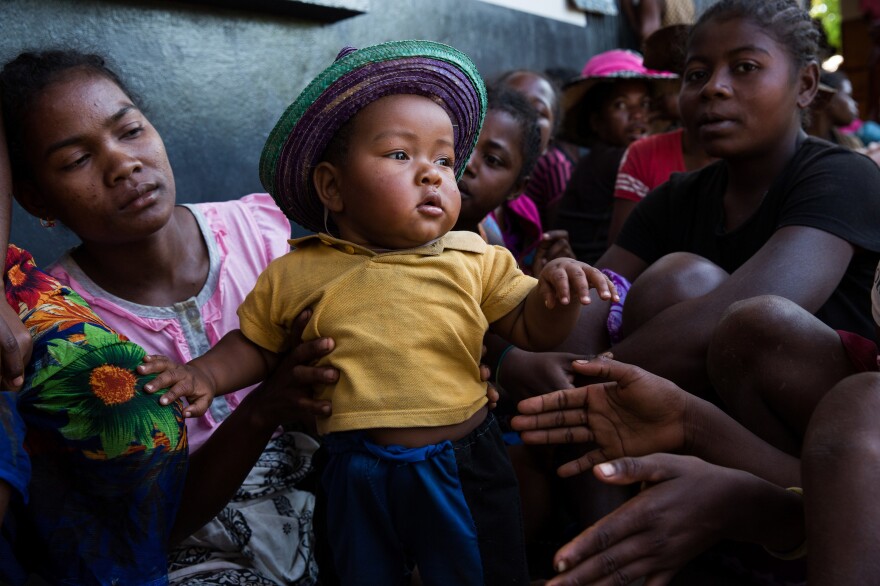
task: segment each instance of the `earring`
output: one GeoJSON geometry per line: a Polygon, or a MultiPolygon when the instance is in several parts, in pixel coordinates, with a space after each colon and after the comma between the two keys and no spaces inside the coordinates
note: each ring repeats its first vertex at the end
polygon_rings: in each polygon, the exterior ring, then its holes
{"type": "Polygon", "coordinates": [[[329,210],[325,205],[324,207],[323,216],[325,232],[330,235],[330,232],[328,226],[328,222],[329,210]]]}
{"type": "Polygon", "coordinates": [[[41,218],[39,219],[40,225],[44,228],[51,228],[55,227],[56,223],[57,222],[53,219],[47,218],[41,218]]]}

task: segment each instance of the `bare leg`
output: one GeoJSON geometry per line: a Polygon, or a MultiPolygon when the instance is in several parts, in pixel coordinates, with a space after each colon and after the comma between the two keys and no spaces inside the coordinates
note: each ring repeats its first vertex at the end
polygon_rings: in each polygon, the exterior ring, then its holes
{"type": "Polygon", "coordinates": [[[675,304],[704,295],[718,287],[729,275],[721,268],[702,257],[688,253],[672,253],[659,259],[643,272],[631,287],[624,306],[623,323],[624,336],[631,333],[662,311],[675,304]]]}
{"type": "Polygon", "coordinates": [[[778,448],[794,455],[799,454],[801,440],[817,403],[833,385],[854,371],[837,333],[807,311],[787,299],[773,296],[761,296],[733,304],[715,330],[708,354],[708,366],[710,377],[728,412],[755,433],[778,448]]]}
{"type": "Polygon", "coordinates": [[[588,306],[582,309],[578,322],[567,339],[554,350],[558,352],[567,352],[584,355],[595,355],[608,349],[610,345],[606,324],[610,306],[610,302],[599,300],[596,296],[588,306]]]}
{"type": "Polygon", "coordinates": [[[850,376],[833,387],[817,406],[806,433],[802,458],[804,496],[809,550],[808,565],[808,583],[828,585],[871,584],[880,576],[880,510],[876,505],[876,491],[880,483],[880,428],[876,425],[880,417],[880,373],[871,372],[850,376]]]}

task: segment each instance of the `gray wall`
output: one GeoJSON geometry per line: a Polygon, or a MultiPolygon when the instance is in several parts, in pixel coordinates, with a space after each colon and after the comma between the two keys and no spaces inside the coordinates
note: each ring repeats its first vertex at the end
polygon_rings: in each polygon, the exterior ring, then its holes
{"type": "MultiPolygon", "coordinates": [[[[371,0],[369,13],[330,24],[244,10],[232,10],[171,1],[131,2],[104,0],[0,0],[0,59],[4,63],[24,49],[54,46],[72,46],[105,54],[139,95],[147,114],[163,136],[175,174],[179,202],[222,200],[261,190],[256,167],[264,139],[282,111],[312,77],[330,63],[342,45],[363,46],[393,39],[422,38],[448,43],[469,54],[487,78],[509,68],[580,67],[594,53],[633,42],[621,18],[589,15],[586,29],[470,0],[371,0]]],[[[47,263],[76,241],[63,227],[46,230],[18,207],[13,216],[12,241],[30,249],[40,263],[47,263]]]]}

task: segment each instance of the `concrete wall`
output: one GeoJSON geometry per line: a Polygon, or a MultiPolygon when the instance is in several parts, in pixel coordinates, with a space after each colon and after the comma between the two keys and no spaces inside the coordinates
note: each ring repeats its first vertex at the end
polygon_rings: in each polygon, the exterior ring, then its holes
{"type": "MultiPolygon", "coordinates": [[[[632,45],[632,37],[620,17],[589,15],[586,27],[575,26],[472,0],[371,0],[368,13],[331,24],[285,16],[172,1],[50,0],[0,0],[0,60],[5,62],[24,49],[62,45],[97,51],[108,56],[142,99],[143,106],[164,139],[176,177],[178,201],[186,202],[228,199],[261,189],[256,168],[264,139],[282,111],[312,77],[330,63],[342,45],[362,46],[393,39],[422,38],[449,43],[470,55],[487,78],[509,68],[579,67],[594,53],[614,47],[632,45]]],[[[46,230],[18,207],[13,218],[13,241],[32,250],[38,261],[45,264],[77,240],[62,227],[46,230]]],[[[712,0],[697,0],[698,7],[712,0]]]]}

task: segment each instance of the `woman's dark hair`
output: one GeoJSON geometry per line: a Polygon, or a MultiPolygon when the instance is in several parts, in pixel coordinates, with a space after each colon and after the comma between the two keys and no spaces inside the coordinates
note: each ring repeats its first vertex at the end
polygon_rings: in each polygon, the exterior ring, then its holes
{"type": "Polygon", "coordinates": [[[516,181],[522,180],[530,175],[541,153],[541,138],[537,112],[528,100],[520,93],[502,85],[493,85],[488,88],[487,113],[494,110],[507,113],[516,121],[522,132],[521,151],[523,163],[516,181]]]}
{"type": "Polygon", "coordinates": [[[69,49],[53,49],[49,50],[22,53],[5,65],[0,73],[0,101],[2,107],[13,177],[26,177],[28,173],[23,154],[23,122],[36,99],[50,85],[61,80],[73,70],[85,70],[104,77],[115,84],[134,102],[138,101],[118,75],[108,67],[104,58],[96,54],[89,54],[69,49]]]}
{"type": "Polygon", "coordinates": [[[551,77],[541,72],[527,69],[515,69],[503,73],[497,80],[494,85],[498,86],[502,86],[510,88],[509,81],[512,77],[522,74],[529,74],[543,80],[548,83],[552,90],[554,95],[554,100],[551,106],[551,112],[553,116],[553,126],[550,134],[551,138],[555,136],[559,128],[562,116],[561,109],[561,86],[551,77]]]}
{"type": "Polygon", "coordinates": [[[697,30],[706,23],[713,20],[725,21],[737,18],[746,18],[758,25],[771,37],[786,48],[793,61],[799,68],[817,60],[818,46],[821,37],[807,11],[802,8],[797,0],[720,0],[705,11],[694,26],[690,35],[692,39],[697,30]]]}

